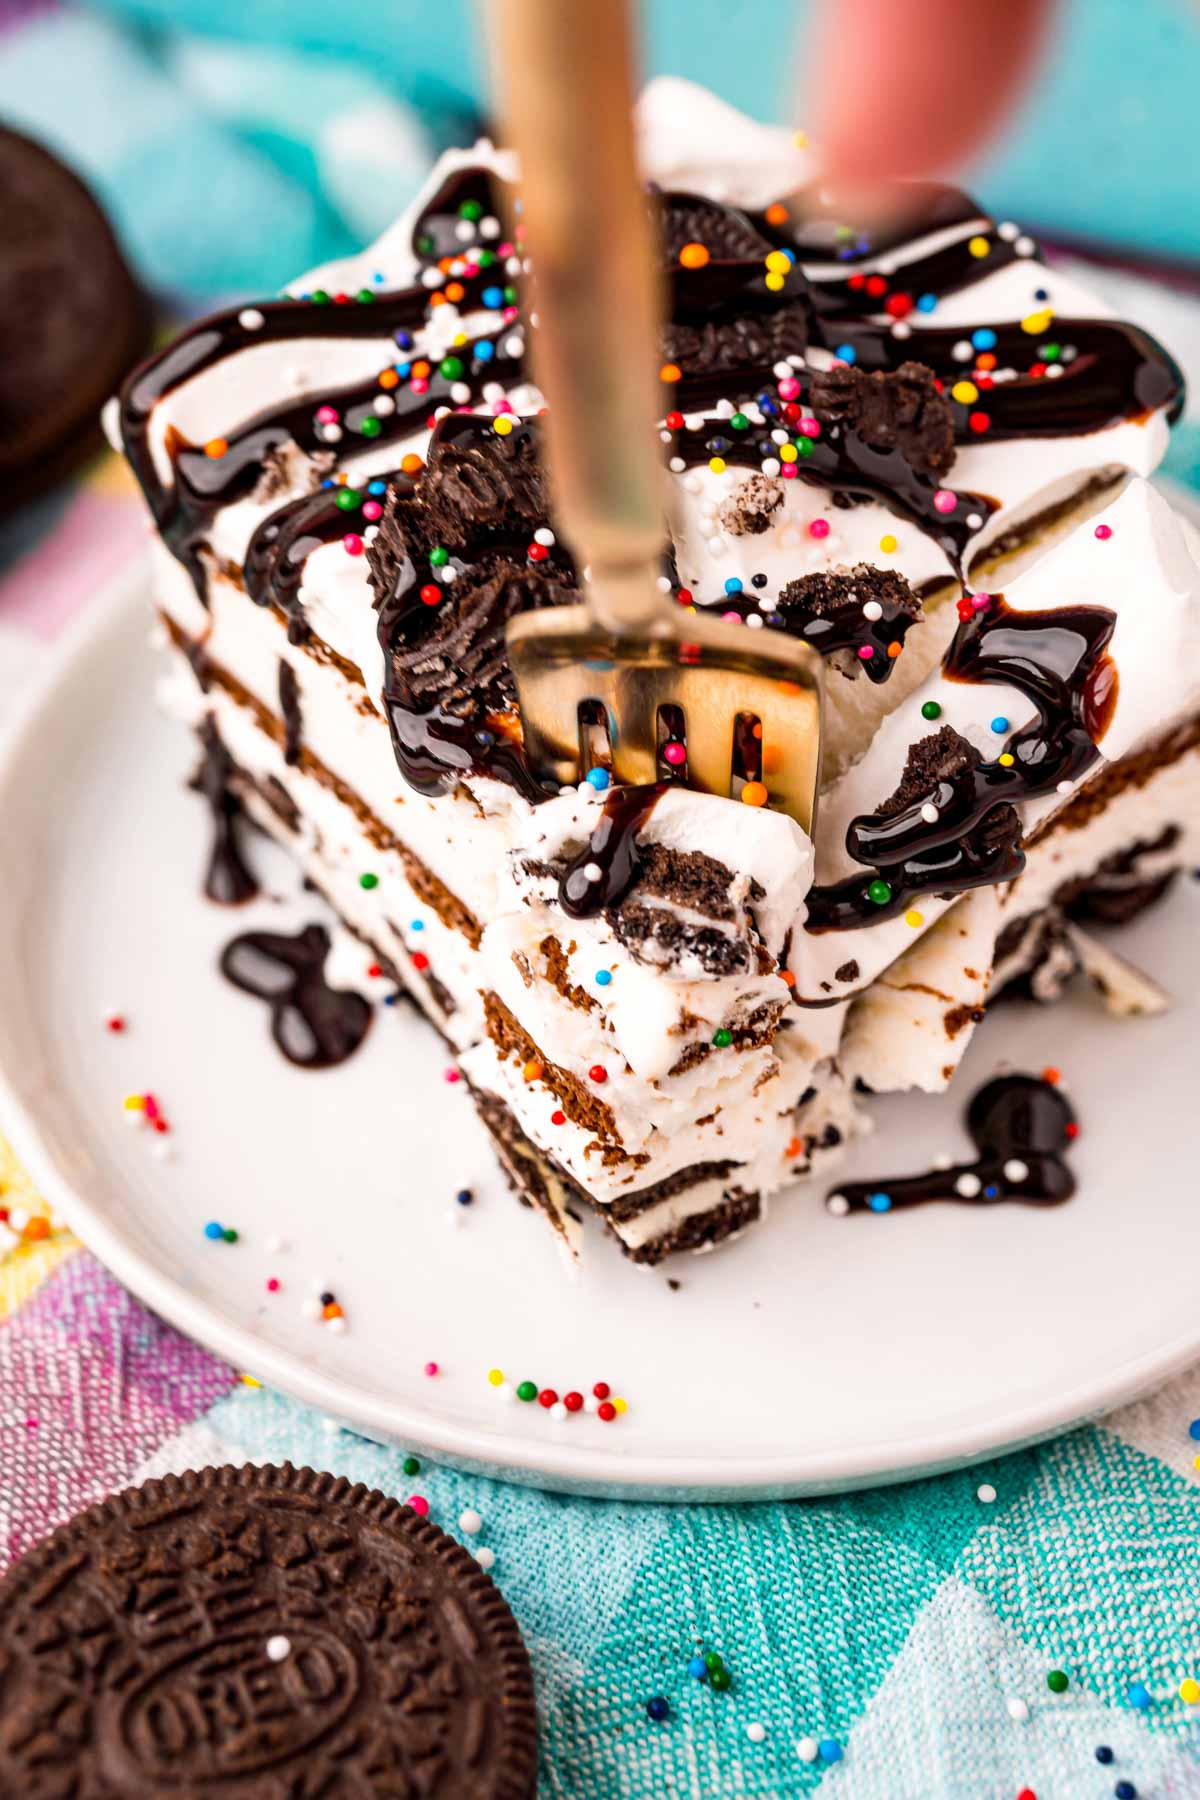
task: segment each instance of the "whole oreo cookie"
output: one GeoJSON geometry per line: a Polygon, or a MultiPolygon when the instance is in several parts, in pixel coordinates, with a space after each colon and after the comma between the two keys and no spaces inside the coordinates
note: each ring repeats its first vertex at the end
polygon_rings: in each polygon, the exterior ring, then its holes
{"type": "Polygon", "coordinates": [[[65,1525],[13,1567],[0,1585],[0,1793],[36,1800],[134,1800],[173,1794],[181,1800],[367,1800],[367,1796],[432,1800],[529,1800],[535,1790],[535,1715],[530,1665],[519,1631],[497,1589],[466,1551],[407,1506],[341,1478],[286,1466],[211,1469],[152,1481],[101,1503],[65,1525]]]}
{"type": "Polygon", "coordinates": [[[81,181],[45,149],[15,132],[0,127],[0,328],[6,351],[0,359],[0,514],[64,474],[74,462],[100,445],[99,417],[101,406],[149,345],[150,309],[124,259],[105,216],[81,181]]]}

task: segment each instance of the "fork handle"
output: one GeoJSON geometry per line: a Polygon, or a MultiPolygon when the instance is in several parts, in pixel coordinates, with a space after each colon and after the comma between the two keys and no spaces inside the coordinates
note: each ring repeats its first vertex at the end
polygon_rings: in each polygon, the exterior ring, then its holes
{"type": "Polygon", "coordinates": [[[489,0],[489,21],[506,139],[519,152],[522,214],[534,260],[534,301],[538,322],[530,331],[534,375],[548,403],[547,450],[557,514],[579,561],[590,569],[589,603],[602,625],[618,634],[647,629],[664,608],[655,584],[663,536],[662,473],[656,444],[659,289],[649,212],[637,173],[633,135],[632,30],[628,0],[489,0]]]}

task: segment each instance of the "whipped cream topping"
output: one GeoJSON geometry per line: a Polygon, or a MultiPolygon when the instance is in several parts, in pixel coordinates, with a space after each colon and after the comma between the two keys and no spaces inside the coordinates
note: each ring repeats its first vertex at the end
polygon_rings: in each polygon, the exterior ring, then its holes
{"type": "MultiPolygon", "coordinates": [[[[523,375],[519,300],[504,297],[522,273],[522,255],[512,247],[455,299],[435,284],[446,280],[419,241],[431,210],[456,182],[513,181],[513,159],[483,140],[473,151],[446,153],[413,206],[369,251],[316,271],[293,286],[293,296],[349,295],[347,304],[306,305],[284,324],[275,304],[246,309],[195,329],[126,388],[121,430],[162,523],[174,511],[169,492],[183,479],[206,495],[199,535],[216,556],[240,567],[255,531],[281,503],[322,478],[314,468],[300,485],[264,494],[262,482],[219,482],[198,453],[224,443],[249,476],[250,462],[238,440],[262,415],[293,407],[277,438],[297,430],[299,411],[329,408],[339,416],[310,432],[311,448],[332,458],[354,486],[427,454],[431,419],[448,404],[536,413],[541,399],[523,375]],[[434,371],[428,406],[396,406],[409,378],[373,397],[379,435],[361,436],[343,397],[360,393],[380,371],[428,362],[434,371]],[[482,368],[458,391],[435,373],[463,342],[488,346],[495,380],[482,368]],[[399,360],[394,329],[371,330],[370,300],[406,292],[415,296],[399,360]],[[443,302],[425,306],[422,284],[443,302]]],[[[767,533],[739,536],[720,517],[748,472],[730,461],[717,473],[708,458],[668,475],[668,518],[680,581],[704,604],[718,604],[727,582],[760,580],[767,600],[787,580],[817,569],[870,559],[900,569],[918,586],[951,579],[945,550],[929,530],[874,498],[837,506],[838,489],[791,478],[767,533]]],[[[1032,243],[965,206],[954,224],[921,231],[882,254],[810,259],[801,245],[797,267],[807,279],[885,280],[903,298],[906,274],[976,241],[991,247],[941,293],[910,295],[904,316],[874,311],[860,289],[854,316],[918,361],[950,327],[989,331],[1007,321],[1077,316],[1101,320],[1105,310],[1073,282],[1035,261],[1032,243]]],[[[810,186],[816,166],[784,130],[761,126],[687,83],[664,79],[648,86],[638,108],[645,174],[665,190],[694,192],[765,218],[779,197],[810,186]]],[[[974,527],[974,557],[1019,520],[1102,470],[1150,471],[1163,452],[1165,405],[1134,422],[1116,418],[1097,430],[1047,430],[983,442],[964,429],[945,491],[986,494],[1000,504],[974,527]]],[[[322,624],[345,632],[338,651],[374,665],[363,670],[372,693],[379,690],[379,654],[369,654],[361,614],[372,605],[364,567],[352,583],[339,568],[336,598],[324,605],[339,543],[305,572],[304,588],[324,610],[322,624]]],[[[454,226],[465,259],[506,247],[502,222],[487,212],[454,226]]],[[[816,369],[832,359],[819,339],[781,361],[771,380],[791,379],[806,359],[816,369]]],[[[734,408],[725,402],[685,412],[692,426],[722,425],[734,408]]],[[[964,335],[961,380],[976,386],[980,353],[964,335]]],[[[766,228],[785,244],[791,221],[766,228]]],[[[982,379],[996,383],[1010,372],[1002,365],[982,379]]]]}

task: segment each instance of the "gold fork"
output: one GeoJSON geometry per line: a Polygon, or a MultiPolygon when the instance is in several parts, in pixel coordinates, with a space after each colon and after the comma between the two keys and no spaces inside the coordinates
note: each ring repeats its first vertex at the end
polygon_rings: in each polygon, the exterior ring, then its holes
{"type": "Polygon", "coordinates": [[[596,761],[591,733],[601,720],[613,776],[621,784],[648,784],[677,773],[661,757],[665,741],[683,742],[687,784],[729,797],[751,751],[771,803],[812,831],[819,771],[823,680],[820,658],[811,647],[781,631],[759,632],[669,603],[656,585],[665,530],[657,396],[659,295],[648,205],[637,174],[633,136],[631,25],[626,0],[489,0],[491,35],[507,141],[520,156],[521,215],[534,264],[533,371],[547,402],[547,455],[557,518],[587,577],[582,604],[519,614],[507,630],[529,760],[568,783],[596,761]]]}

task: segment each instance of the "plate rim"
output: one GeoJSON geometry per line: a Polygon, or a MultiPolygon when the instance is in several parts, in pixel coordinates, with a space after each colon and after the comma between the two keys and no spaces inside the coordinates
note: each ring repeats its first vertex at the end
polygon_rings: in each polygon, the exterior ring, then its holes
{"type": "MultiPolygon", "coordinates": [[[[1200,1358],[1200,1312],[1194,1330],[1037,1403],[1021,1402],[998,1417],[958,1423],[915,1436],[879,1439],[857,1447],[747,1455],[734,1473],[715,1474],[713,1459],[571,1445],[548,1434],[543,1444],[507,1443],[501,1433],[410,1409],[407,1403],[318,1369],[222,1315],[139,1251],[63,1170],[35,1113],[10,1075],[0,1039],[0,1123],[39,1189],[80,1240],[121,1283],[169,1323],[241,1371],[367,1435],[394,1441],[463,1469],[552,1491],[661,1502],[742,1502],[837,1493],[930,1477],[1047,1440],[1144,1395],[1200,1358]]],[[[146,611],[151,558],[147,551],[121,569],[56,640],[0,730],[0,837],[4,828],[9,790],[31,736],[53,709],[93,645],[118,629],[135,604],[146,611]]]]}

